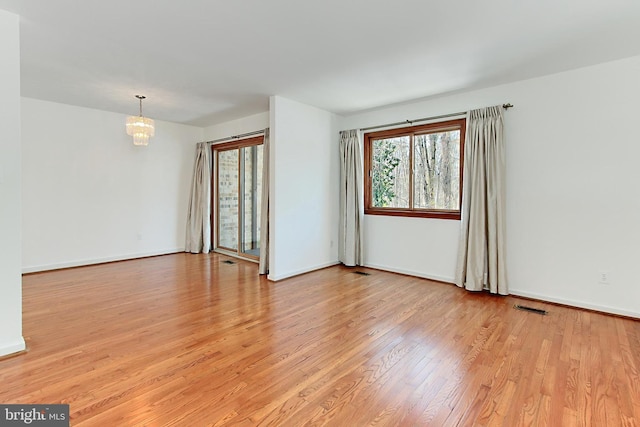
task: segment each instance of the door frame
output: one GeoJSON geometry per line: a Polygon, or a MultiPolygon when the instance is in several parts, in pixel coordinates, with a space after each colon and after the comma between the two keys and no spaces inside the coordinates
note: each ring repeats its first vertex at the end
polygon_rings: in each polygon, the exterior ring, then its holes
{"type": "Polygon", "coordinates": [[[244,166],[242,157],[239,150],[238,152],[238,231],[237,246],[236,250],[230,248],[220,247],[218,228],[220,211],[219,207],[218,188],[218,158],[219,152],[255,146],[263,145],[264,141],[264,135],[224,143],[214,144],[211,146],[214,172],[212,176],[211,206],[215,208],[211,216],[211,239],[214,251],[254,261],[258,261],[259,257],[247,253],[243,251],[243,239],[242,232],[244,225],[243,213],[241,207],[244,203],[243,199],[244,189],[244,166]]]}

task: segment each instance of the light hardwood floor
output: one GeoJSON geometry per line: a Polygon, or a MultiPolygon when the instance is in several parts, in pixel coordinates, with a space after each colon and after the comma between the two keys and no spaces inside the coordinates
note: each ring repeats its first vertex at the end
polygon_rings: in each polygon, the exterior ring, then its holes
{"type": "Polygon", "coordinates": [[[69,403],[73,426],[206,426],[215,425],[448,426],[525,425],[558,426],[640,426],[640,321],[514,298],[469,293],[450,285],[373,270],[370,276],[355,275],[353,269],[337,266],[275,283],[257,276],[257,265],[241,261],[229,266],[223,256],[180,254],[28,275],[23,278],[24,332],[29,352],[0,361],[0,403],[69,403]],[[548,310],[548,316],[514,310],[516,302],[548,310]]]}

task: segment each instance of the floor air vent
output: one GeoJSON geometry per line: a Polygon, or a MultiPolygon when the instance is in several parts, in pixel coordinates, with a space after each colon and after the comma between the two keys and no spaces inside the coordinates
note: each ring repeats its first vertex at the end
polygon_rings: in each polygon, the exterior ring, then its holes
{"type": "Polygon", "coordinates": [[[231,265],[236,264],[234,261],[229,260],[226,260],[222,261],[222,263],[229,264],[231,265]]]}
{"type": "Polygon", "coordinates": [[[369,276],[372,274],[370,273],[369,273],[361,271],[355,271],[354,274],[356,274],[364,276],[369,276]]]}
{"type": "Polygon", "coordinates": [[[521,305],[514,305],[514,308],[521,310],[530,312],[542,315],[546,315],[549,313],[545,310],[539,309],[521,305]]]}

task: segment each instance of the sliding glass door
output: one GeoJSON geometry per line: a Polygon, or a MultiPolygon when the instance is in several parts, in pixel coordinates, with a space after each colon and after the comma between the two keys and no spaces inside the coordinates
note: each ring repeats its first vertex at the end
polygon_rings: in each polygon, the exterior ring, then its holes
{"type": "Polygon", "coordinates": [[[216,164],[216,173],[214,177],[214,184],[216,203],[216,224],[213,228],[215,235],[216,249],[228,252],[233,252],[240,256],[257,259],[260,254],[260,213],[262,186],[263,137],[249,139],[236,143],[225,144],[212,147],[216,164]]]}

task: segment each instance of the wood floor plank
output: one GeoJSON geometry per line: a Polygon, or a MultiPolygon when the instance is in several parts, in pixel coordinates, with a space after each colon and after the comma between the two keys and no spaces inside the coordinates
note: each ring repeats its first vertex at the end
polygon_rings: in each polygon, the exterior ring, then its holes
{"type": "Polygon", "coordinates": [[[371,276],[356,275],[353,268],[337,266],[273,283],[257,275],[257,265],[248,262],[222,263],[227,257],[216,254],[179,254],[27,275],[23,279],[23,329],[29,352],[0,361],[0,403],[68,403],[73,426],[292,426],[309,425],[350,426],[503,426],[546,425],[579,426],[640,425],[640,321],[544,303],[468,292],[451,285],[364,268],[371,276]],[[549,311],[547,316],[512,309],[519,302],[549,311]]]}

